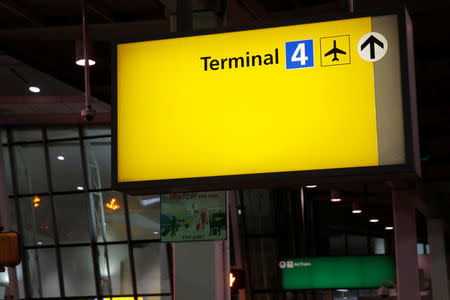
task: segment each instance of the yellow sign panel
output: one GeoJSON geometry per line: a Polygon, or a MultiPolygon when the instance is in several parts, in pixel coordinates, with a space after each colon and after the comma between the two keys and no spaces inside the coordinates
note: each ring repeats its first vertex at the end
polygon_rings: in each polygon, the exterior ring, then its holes
{"type": "MultiPolygon", "coordinates": [[[[404,162],[403,140],[383,147],[378,139],[383,137],[377,124],[377,114],[380,109],[377,104],[374,64],[359,57],[357,49],[359,39],[373,29],[373,17],[344,20],[169,39],[117,44],[117,183],[129,182],[189,178],[375,166],[404,162]],[[380,159],[387,146],[401,152],[391,159],[380,159]],[[335,47],[345,53],[331,52],[335,47]]],[[[400,66],[398,62],[398,50],[390,44],[388,54],[377,63],[382,63],[390,53],[397,59],[394,66],[399,72],[392,75],[400,82],[400,66]]],[[[392,94],[396,101],[387,99],[391,106],[399,106],[400,116],[394,115],[402,125],[401,92],[392,94]]],[[[397,16],[391,16],[392,30],[397,30],[397,16]]],[[[398,44],[398,32],[383,32],[387,37],[394,36],[398,44]]],[[[397,130],[402,137],[403,127],[397,130]]]]}

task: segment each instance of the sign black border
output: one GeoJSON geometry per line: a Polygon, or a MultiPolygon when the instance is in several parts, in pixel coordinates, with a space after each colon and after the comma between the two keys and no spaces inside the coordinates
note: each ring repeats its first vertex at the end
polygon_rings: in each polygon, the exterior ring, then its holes
{"type": "Polygon", "coordinates": [[[412,39],[412,25],[406,8],[400,8],[356,13],[337,14],[329,16],[311,17],[282,22],[200,31],[189,33],[168,33],[159,35],[143,36],[122,40],[114,40],[112,46],[112,89],[111,93],[112,97],[112,150],[111,154],[112,170],[112,188],[132,194],[191,192],[269,187],[297,187],[302,184],[330,182],[336,183],[343,182],[391,181],[400,180],[415,180],[421,175],[419,155],[417,114],[416,105],[413,44],[412,39]],[[125,182],[118,182],[117,177],[117,85],[117,45],[121,43],[127,43],[223,33],[312,23],[366,17],[382,16],[385,15],[398,15],[401,70],[405,148],[406,164],[379,166],[329,169],[234,175],[160,180],[125,182]]]}

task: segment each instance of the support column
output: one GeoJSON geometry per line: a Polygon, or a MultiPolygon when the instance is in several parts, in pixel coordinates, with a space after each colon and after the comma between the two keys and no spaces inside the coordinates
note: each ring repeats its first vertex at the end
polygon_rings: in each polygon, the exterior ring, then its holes
{"type": "Polygon", "coordinates": [[[224,300],[224,279],[223,256],[223,242],[187,242],[183,243],[178,243],[174,244],[174,260],[175,294],[174,300],[190,300],[194,299],[199,300],[224,300]]]}
{"type": "Polygon", "coordinates": [[[434,300],[450,300],[448,275],[447,270],[447,261],[444,237],[444,222],[439,219],[427,219],[428,240],[430,247],[431,268],[432,282],[432,292],[434,300]]]}
{"type": "Polygon", "coordinates": [[[417,192],[412,190],[392,190],[392,196],[394,221],[395,239],[396,266],[397,280],[397,300],[421,300],[420,294],[418,268],[417,245],[415,213],[415,198],[418,197],[417,192]]]}
{"type": "MultiPolygon", "coordinates": [[[[6,177],[5,175],[2,144],[0,142],[0,217],[1,225],[4,231],[8,231],[11,230],[10,224],[10,220],[8,220],[8,202],[7,204],[8,198],[8,193],[6,189],[6,177]]],[[[7,269],[9,280],[9,296],[11,296],[15,299],[19,299],[18,286],[16,269],[14,268],[7,267],[7,269]]]]}

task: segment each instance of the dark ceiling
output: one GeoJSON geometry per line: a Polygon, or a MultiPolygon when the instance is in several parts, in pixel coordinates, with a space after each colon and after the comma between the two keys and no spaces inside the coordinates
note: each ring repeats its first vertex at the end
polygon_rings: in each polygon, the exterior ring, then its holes
{"type": "MultiPolygon", "coordinates": [[[[393,8],[406,6],[413,20],[421,151],[424,180],[430,184],[450,180],[450,50],[450,1],[446,0],[386,0],[382,1],[354,0],[354,8],[356,12],[374,9],[393,8]]],[[[52,0],[0,0],[0,50],[65,82],[80,90],[84,90],[83,70],[74,64],[75,48],[75,40],[81,39],[81,1],[71,0],[58,1],[52,0]]],[[[108,104],[111,100],[111,41],[116,38],[171,32],[171,20],[175,13],[176,0],[88,0],[88,10],[89,34],[94,43],[96,64],[91,70],[92,95],[108,104]]],[[[194,0],[194,29],[244,25],[346,12],[348,1],[338,0],[194,0]]],[[[442,188],[442,198],[450,198],[450,188],[442,188]]],[[[3,81],[0,85],[8,84],[3,81]]]]}

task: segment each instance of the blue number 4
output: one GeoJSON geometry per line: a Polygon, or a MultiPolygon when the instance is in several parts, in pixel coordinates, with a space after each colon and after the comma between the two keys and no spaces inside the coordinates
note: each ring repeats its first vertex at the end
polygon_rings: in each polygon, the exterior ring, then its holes
{"type": "Polygon", "coordinates": [[[310,40],[294,41],[286,42],[285,47],[286,45],[286,69],[293,69],[314,67],[314,60],[313,41],[311,38],[310,40]]]}

